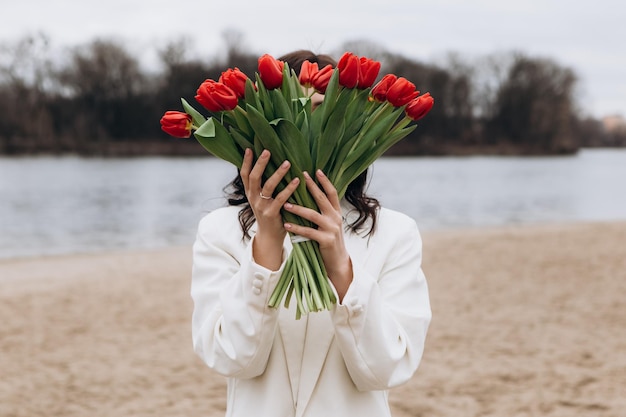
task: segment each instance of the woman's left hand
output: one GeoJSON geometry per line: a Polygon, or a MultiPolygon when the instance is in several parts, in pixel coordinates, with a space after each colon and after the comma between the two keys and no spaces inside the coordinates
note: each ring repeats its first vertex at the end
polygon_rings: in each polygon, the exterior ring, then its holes
{"type": "Polygon", "coordinates": [[[304,173],[307,188],[319,207],[319,212],[308,208],[287,203],[283,206],[286,210],[316,224],[318,229],[285,222],[285,229],[292,233],[318,242],[320,250],[328,276],[338,293],[340,303],[353,279],[352,263],[344,242],[342,213],[337,191],[331,182],[319,169],[315,174],[323,189],[323,191],[308,174],[304,173]]]}

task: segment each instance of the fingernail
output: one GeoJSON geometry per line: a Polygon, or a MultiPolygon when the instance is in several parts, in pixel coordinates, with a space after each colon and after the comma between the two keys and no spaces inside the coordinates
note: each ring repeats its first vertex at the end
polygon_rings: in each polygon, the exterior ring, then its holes
{"type": "Polygon", "coordinates": [[[249,156],[251,152],[250,148],[246,148],[245,151],[245,156],[249,156]]]}
{"type": "Polygon", "coordinates": [[[261,156],[264,157],[268,157],[270,153],[268,150],[263,150],[261,156]]]}
{"type": "Polygon", "coordinates": [[[325,177],[325,175],[321,169],[318,169],[317,171],[317,175],[320,177],[325,177]]]}
{"type": "Polygon", "coordinates": [[[308,172],[305,171],[304,170],[303,175],[306,179],[311,179],[310,174],[309,176],[308,172]]]}
{"type": "Polygon", "coordinates": [[[288,168],[290,164],[289,161],[285,160],[281,165],[282,168],[288,168]]]}
{"type": "Polygon", "coordinates": [[[296,179],[295,177],[292,181],[293,184],[298,184],[300,180],[297,176],[296,179]]]}
{"type": "Polygon", "coordinates": [[[291,209],[293,206],[293,204],[289,203],[285,203],[284,206],[287,209],[291,209]]]}
{"type": "Polygon", "coordinates": [[[285,229],[291,229],[292,227],[292,225],[288,223],[285,223],[284,225],[285,229]]]}

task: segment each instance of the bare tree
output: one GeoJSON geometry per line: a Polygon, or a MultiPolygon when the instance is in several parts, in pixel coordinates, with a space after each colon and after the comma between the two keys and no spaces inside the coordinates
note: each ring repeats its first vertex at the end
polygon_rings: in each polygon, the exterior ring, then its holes
{"type": "Polygon", "coordinates": [[[70,89],[74,95],[84,97],[90,96],[94,98],[107,99],[124,99],[140,92],[143,86],[144,78],[137,59],[130,55],[121,44],[112,41],[96,40],[88,44],[78,47],[71,53],[69,66],[63,71],[59,73],[59,78],[64,85],[70,89]]]}
{"type": "Polygon", "coordinates": [[[29,151],[27,152],[49,151],[54,145],[54,138],[52,126],[52,120],[48,107],[51,84],[51,79],[50,75],[52,63],[50,56],[50,40],[45,34],[37,34],[22,38],[12,44],[5,44],[0,46],[0,115],[0,149],[7,153],[29,151]]]}
{"type": "Polygon", "coordinates": [[[77,135],[88,144],[95,144],[112,139],[124,139],[141,136],[143,130],[139,121],[145,116],[146,104],[140,97],[146,86],[146,78],[140,67],[138,60],[134,57],[119,43],[106,40],[95,40],[71,50],[69,64],[57,73],[58,79],[73,100],[74,110],[80,109],[81,117],[77,117],[71,131],[73,135],[77,135]]]}
{"type": "Polygon", "coordinates": [[[532,152],[544,151],[555,152],[567,152],[578,147],[572,130],[575,119],[575,106],[573,94],[577,78],[572,70],[562,67],[552,60],[533,58],[518,54],[508,72],[506,80],[498,87],[493,116],[489,123],[491,132],[495,136],[518,145],[532,152]]]}

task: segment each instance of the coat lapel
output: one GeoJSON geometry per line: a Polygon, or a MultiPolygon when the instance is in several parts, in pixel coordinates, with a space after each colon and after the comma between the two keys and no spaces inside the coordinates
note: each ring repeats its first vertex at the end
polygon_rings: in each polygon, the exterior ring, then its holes
{"type": "Polygon", "coordinates": [[[302,367],[297,398],[297,410],[296,417],[301,417],[310,399],[317,382],[327,356],[329,348],[334,337],[334,332],[330,316],[328,310],[315,313],[309,313],[305,344],[302,359],[302,367]]]}
{"type": "Polygon", "coordinates": [[[299,320],[294,319],[296,318],[295,299],[290,303],[289,309],[285,309],[281,306],[282,310],[279,315],[279,328],[286,360],[293,402],[296,403],[301,377],[301,369],[303,361],[303,356],[308,318],[308,316],[304,316],[299,320]]]}

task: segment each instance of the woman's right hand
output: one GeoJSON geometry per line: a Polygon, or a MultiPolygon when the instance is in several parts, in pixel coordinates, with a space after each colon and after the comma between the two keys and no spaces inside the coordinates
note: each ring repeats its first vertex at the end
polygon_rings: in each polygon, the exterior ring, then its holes
{"type": "Polygon", "coordinates": [[[290,168],[290,162],[285,160],[268,179],[265,183],[262,183],[263,174],[270,160],[270,151],[264,150],[254,164],[252,149],[246,149],[240,173],[244,187],[247,199],[254,214],[257,224],[257,230],[253,245],[253,256],[256,263],[271,270],[277,270],[282,262],[283,241],[286,233],[283,220],[280,212],[283,206],[299,185],[299,178],[295,178],[279,193],[272,197],[278,185],[290,168]]]}

